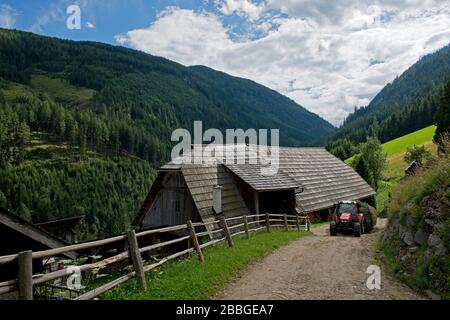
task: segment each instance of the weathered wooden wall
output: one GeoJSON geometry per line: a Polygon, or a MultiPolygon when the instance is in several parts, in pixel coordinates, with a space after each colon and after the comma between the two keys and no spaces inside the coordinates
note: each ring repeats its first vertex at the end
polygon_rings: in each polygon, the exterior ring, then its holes
{"type": "Polygon", "coordinates": [[[182,224],[188,220],[199,221],[199,217],[193,201],[181,172],[175,172],[166,175],[161,188],[153,204],[148,211],[142,223],[142,228],[152,228],[164,226],[170,226],[182,224]]]}

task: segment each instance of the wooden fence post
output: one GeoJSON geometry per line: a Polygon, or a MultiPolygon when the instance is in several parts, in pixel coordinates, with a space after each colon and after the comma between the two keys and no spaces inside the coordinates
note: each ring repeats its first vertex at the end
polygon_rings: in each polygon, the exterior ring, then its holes
{"type": "Polygon", "coordinates": [[[287,215],[288,214],[284,213],[284,222],[285,230],[288,231],[288,224],[287,215]]]}
{"type": "Polygon", "coordinates": [[[245,215],[243,216],[244,220],[244,225],[246,237],[246,239],[249,239],[250,238],[249,234],[248,221],[247,215],[245,215]]]}
{"type": "Polygon", "coordinates": [[[271,230],[270,223],[270,217],[269,213],[266,213],[266,227],[268,232],[272,231],[271,230]]]}
{"type": "Polygon", "coordinates": [[[32,269],[32,251],[30,250],[28,251],[20,252],[18,255],[18,282],[19,300],[33,300],[33,293],[32,274],[33,270],[32,269]]]}
{"type": "Polygon", "coordinates": [[[228,228],[228,226],[224,216],[220,217],[220,218],[223,230],[225,234],[226,239],[228,243],[229,247],[233,247],[234,245],[234,243],[228,228]]]}
{"type": "Polygon", "coordinates": [[[309,216],[306,216],[307,231],[310,231],[310,225],[309,216]]]}
{"type": "Polygon", "coordinates": [[[195,229],[191,220],[188,220],[187,223],[188,228],[190,233],[192,245],[193,245],[198,254],[199,259],[203,264],[204,260],[204,257],[200,246],[198,240],[195,230],[195,229]]]}
{"type": "Polygon", "coordinates": [[[300,218],[297,214],[296,216],[296,223],[297,231],[300,231],[300,225],[299,220],[300,218]]]}
{"type": "Polygon", "coordinates": [[[143,266],[142,258],[140,253],[138,244],[134,229],[127,232],[127,237],[129,248],[129,255],[131,258],[134,267],[136,279],[138,284],[138,287],[142,290],[146,290],[147,288],[143,266]]]}

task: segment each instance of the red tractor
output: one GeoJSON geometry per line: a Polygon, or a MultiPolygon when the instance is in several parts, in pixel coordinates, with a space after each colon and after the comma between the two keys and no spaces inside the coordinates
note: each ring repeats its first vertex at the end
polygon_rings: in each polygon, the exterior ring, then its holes
{"type": "Polygon", "coordinates": [[[361,210],[361,203],[356,201],[342,201],[337,203],[330,224],[330,233],[333,237],[339,232],[353,232],[355,237],[360,237],[364,233],[365,229],[365,216],[361,210]]]}

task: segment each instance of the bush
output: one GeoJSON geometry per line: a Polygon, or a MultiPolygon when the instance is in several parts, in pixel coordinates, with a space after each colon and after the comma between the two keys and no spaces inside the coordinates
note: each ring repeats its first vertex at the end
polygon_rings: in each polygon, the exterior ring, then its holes
{"type": "Polygon", "coordinates": [[[424,147],[426,146],[415,146],[412,148],[407,148],[407,150],[404,158],[405,162],[410,163],[414,161],[416,162],[419,167],[422,167],[425,161],[431,157],[431,152],[424,147]]]}

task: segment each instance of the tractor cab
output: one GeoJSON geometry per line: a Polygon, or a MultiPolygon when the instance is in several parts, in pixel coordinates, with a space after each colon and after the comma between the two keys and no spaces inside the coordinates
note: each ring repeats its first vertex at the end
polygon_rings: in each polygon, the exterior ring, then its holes
{"type": "Polygon", "coordinates": [[[356,201],[340,201],[335,206],[335,210],[330,223],[330,233],[333,237],[338,232],[352,231],[357,238],[364,232],[364,216],[361,212],[361,203],[356,201]]]}

